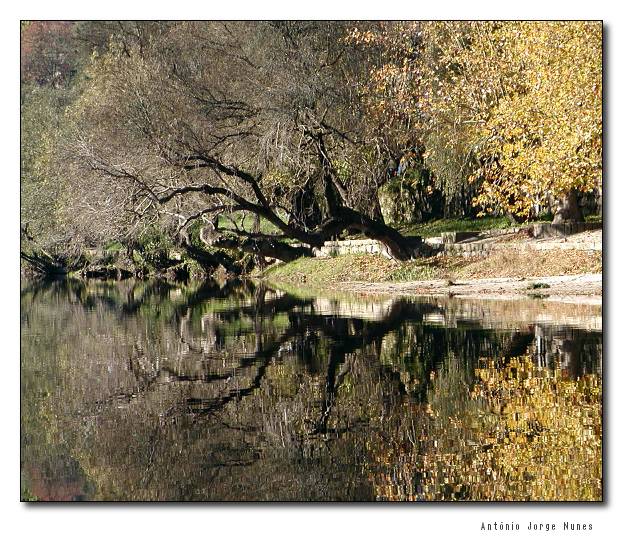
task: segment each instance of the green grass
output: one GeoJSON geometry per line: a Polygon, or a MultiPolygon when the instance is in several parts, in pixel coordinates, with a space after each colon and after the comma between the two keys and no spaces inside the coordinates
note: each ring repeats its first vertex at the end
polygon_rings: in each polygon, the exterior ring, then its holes
{"type": "Polygon", "coordinates": [[[552,287],[548,284],[546,283],[535,282],[537,283],[530,283],[527,287],[527,289],[539,289],[548,288],[552,287]]]}
{"type": "MultiPolygon", "coordinates": [[[[511,219],[505,216],[498,217],[467,218],[451,219],[438,219],[423,223],[394,225],[404,235],[418,235],[424,237],[432,237],[441,235],[442,233],[460,231],[479,231],[509,228],[513,226],[511,219]]],[[[553,216],[543,216],[538,219],[526,222],[520,225],[526,225],[545,222],[551,222],[553,216]]],[[[586,222],[602,222],[602,215],[588,215],[584,217],[586,222]]]]}
{"type": "Polygon", "coordinates": [[[416,263],[407,262],[388,274],[386,280],[394,282],[400,282],[426,280],[431,280],[439,278],[440,273],[438,269],[429,265],[415,264],[416,263]]]}
{"type": "Polygon", "coordinates": [[[439,219],[424,223],[403,225],[398,227],[403,235],[418,235],[424,237],[439,236],[441,233],[459,231],[481,231],[485,230],[507,228],[512,226],[511,220],[506,217],[486,217],[472,219],[468,218],[458,219],[439,219]]]}
{"type": "MultiPolygon", "coordinates": [[[[438,236],[445,232],[466,231],[478,231],[507,228],[513,225],[511,219],[505,216],[493,217],[489,216],[480,218],[460,218],[456,219],[450,218],[438,219],[423,223],[394,225],[404,235],[418,235],[424,237],[438,236]]],[[[275,226],[264,218],[260,218],[259,231],[266,234],[279,234],[280,232],[275,226]]],[[[220,219],[220,226],[231,228],[235,225],[229,216],[224,215],[220,219]]],[[[590,215],[585,217],[586,222],[598,222],[602,220],[601,215],[590,215]]],[[[531,224],[541,222],[551,222],[552,216],[544,216],[537,220],[524,223],[531,224]]],[[[250,230],[255,219],[249,216],[245,221],[245,227],[250,230]]],[[[240,226],[243,212],[234,212],[233,216],[240,226]]],[[[349,235],[348,237],[353,239],[366,237],[362,234],[349,235]]],[[[294,240],[283,239],[287,242],[294,240]]]]}
{"type": "Polygon", "coordinates": [[[267,270],[265,276],[272,280],[321,285],[346,280],[356,280],[361,270],[361,263],[365,264],[361,256],[369,260],[368,265],[377,258],[360,255],[345,255],[328,259],[320,258],[301,258],[288,263],[275,265],[267,270]]]}
{"type": "Polygon", "coordinates": [[[379,255],[361,254],[351,254],[327,258],[301,258],[289,263],[276,265],[268,269],[265,274],[266,278],[272,281],[280,281],[297,284],[303,284],[320,287],[344,281],[369,281],[373,282],[387,280],[390,273],[400,267],[397,263],[379,255]]]}
{"type": "Polygon", "coordinates": [[[264,277],[270,281],[320,287],[348,281],[378,282],[389,281],[395,282],[425,280],[429,280],[442,277],[444,270],[427,262],[406,262],[402,263],[394,262],[378,255],[359,254],[337,256],[330,258],[301,258],[289,263],[275,265],[266,270],[264,277]]]}

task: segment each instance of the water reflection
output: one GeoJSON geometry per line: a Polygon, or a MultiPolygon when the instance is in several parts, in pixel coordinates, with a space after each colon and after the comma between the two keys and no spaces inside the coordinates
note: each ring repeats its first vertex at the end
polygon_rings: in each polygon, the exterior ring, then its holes
{"type": "Polygon", "coordinates": [[[453,299],[389,299],[362,297],[331,299],[244,282],[192,285],[157,282],[87,282],[77,281],[26,284],[22,291],[22,498],[48,500],[597,500],[601,499],[601,376],[602,342],[600,308],[547,303],[539,300],[477,303],[453,299]]]}

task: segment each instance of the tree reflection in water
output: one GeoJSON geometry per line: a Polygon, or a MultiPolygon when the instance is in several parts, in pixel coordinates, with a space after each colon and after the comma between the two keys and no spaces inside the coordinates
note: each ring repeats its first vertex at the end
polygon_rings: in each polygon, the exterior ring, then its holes
{"type": "Polygon", "coordinates": [[[476,303],[456,300],[351,298],[331,299],[284,292],[248,282],[190,285],[130,281],[119,283],[68,281],[25,285],[22,296],[22,498],[118,500],[599,500],[601,496],[601,333],[600,308],[547,305],[541,301],[476,303]]]}

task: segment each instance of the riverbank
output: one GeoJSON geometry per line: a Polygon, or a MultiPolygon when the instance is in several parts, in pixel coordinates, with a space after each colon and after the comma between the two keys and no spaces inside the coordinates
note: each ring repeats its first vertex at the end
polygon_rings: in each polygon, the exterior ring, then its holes
{"type": "Polygon", "coordinates": [[[388,294],[443,295],[501,298],[528,296],[560,300],[601,303],[602,285],[602,251],[593,248],[601,245],[601,231],[585,233],[558,239],[549,239],[545,242],[519,237],[513,240],[505,240],[503,245],[486,257],[470,257],[442,255],[405,262],[397,262],[378,255],[351,254],[328,258],[304,258],[285,264],[274,265],[263,273],[262,277],[270,281],[335,290],[388,294]]]}
{"type": "Polygon", "coordinates": [[[524,297],[540,298],[560,302],[588,304],[601,304],[602,288],[602,274],[589,274],[518,278],[473,279],[456,282],[442,280],[395,282],[339,282],[329,288],[361,293],[413,295],[442,295],[488,299],[514,299],[524,297]]]}

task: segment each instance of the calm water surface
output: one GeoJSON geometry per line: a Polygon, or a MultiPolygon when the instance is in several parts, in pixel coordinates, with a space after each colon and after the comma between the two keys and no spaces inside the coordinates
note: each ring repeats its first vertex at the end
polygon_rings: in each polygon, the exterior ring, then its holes
{"type": "Polygon", "coordinates": [[[484,302],[426,298],[395,299],[356,296],[333,299],[306,292],[289,293],[268,286],[243,283],[184,285],[159,282],[83,282],[24,283],[21,294],[22,500],[206,500],[210,501],[283,500],[307,501],[430,500],[601,500],[601,435],[602,337],[601,306],[578,306],[539,300],[484,302]]]}

